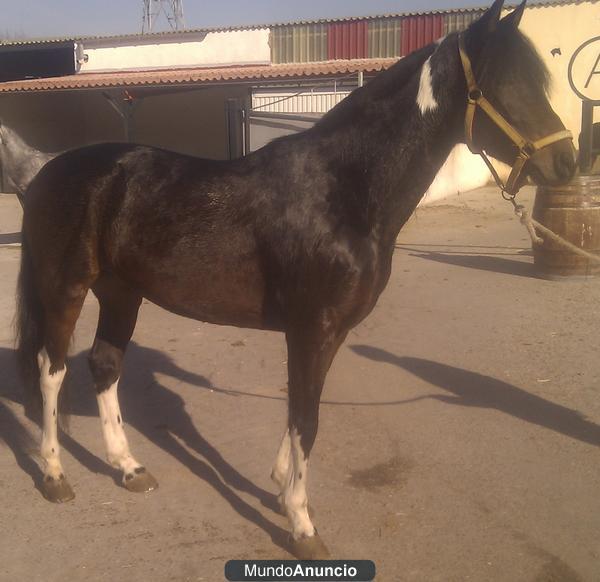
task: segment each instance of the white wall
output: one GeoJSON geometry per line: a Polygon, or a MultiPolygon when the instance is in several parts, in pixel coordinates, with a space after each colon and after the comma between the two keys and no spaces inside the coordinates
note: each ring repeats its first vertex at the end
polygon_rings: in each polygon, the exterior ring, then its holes
{"type": "Polygon", "coordinates": [[[269,29],[213,32],[194,35],[188,40],[180,42],[166,42],[146,43],[101,47],[83,47],[88,59],[81,67],[80,73],[106,71],[155,69],[200,66],[224,66],[236,64],[270,64],[269,29]]]}

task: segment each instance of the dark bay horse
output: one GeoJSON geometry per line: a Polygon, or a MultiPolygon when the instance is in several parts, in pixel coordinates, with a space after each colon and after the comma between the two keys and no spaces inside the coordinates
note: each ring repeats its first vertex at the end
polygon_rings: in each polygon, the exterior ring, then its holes
{"type": "MultiPolygon", "coordinates": [[[[202,160],[154,148],[125,144],[102,144],[67,152],[48,163],[31,183],[26,195],[19,293],[19,357],[28,386],[43,397],[43,430],[41,453],[46,463],[43,492],[50,501],[68,501],[74,495],[61,466],[57,436],[57,399],[66,370],[67,347],[89,288],[100,303],[99,323],[89,362],[95,384],[108,461],[122,470],[124,487],[137,492],[155,489],[157,482],[129,450],[117,397],[122,361],[143,297],[171,311],[206,322],[285,332],[288,350],[289,392],[288,427],[271,473],[292,528],[293,552],[302,559],[328,555],[307,512],[308,459],[317,433],[319,403],[326,373],[347,332],[370,313],[389,279],[395,239],[454,145],[466,139],[464,125],[468,105],[481,97],[467,82],[465,58],[482,92],[513,128],[532,142],[565,129],[547,101],[548,74],[531,43],[517,30],[524,4],[500,20],[502,1],[498,1],[462,35],[452,34],[404,58],[351,95],[305,133],[279,139],[243,159],[227,162],[202,160]]],[[[569,139],[549,139],[529,156],[515,183],[517,188],[530,176],[540,183],[567,182],[574,172],[574,149],[569,139]]],[[[478,111],[474,119],[472,143],[512,166],[524,150],[490,116],[478,111]]]]}

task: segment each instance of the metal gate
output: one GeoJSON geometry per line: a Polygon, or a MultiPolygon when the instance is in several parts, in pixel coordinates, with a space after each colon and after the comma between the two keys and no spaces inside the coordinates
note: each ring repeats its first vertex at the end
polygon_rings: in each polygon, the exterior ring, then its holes
{"type": "Polygon", "coordinates": [[[259,149],[274,139],[303,131],[309,128],[327,112],[350,94],[351,90],[346,87],[340,88],[333,82],[327,86],[311,87],[299,90],[295,88],[260,88],[254,89],[248,99],[232,99],[227,101],[227,112],[230,160],[259,149]]]}

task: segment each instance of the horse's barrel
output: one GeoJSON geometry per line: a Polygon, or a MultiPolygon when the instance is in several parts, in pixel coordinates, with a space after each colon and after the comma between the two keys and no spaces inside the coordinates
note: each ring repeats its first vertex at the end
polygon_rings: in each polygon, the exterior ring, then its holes
{"type": "MultiPolygon", "coordinates": [[[[565,186],[538,186],[533,212],[533,218],[574,245],[591,253],[600,255],[600,175],[582,175],[576,177],[565,186]]],[[[540,233],[544,243],[534,245],[534,262],[536,269],[541,276],[553,279],[588,276],[596,276],[600,274],[600,263],[596,262],[567,249],[540,233]]]]}

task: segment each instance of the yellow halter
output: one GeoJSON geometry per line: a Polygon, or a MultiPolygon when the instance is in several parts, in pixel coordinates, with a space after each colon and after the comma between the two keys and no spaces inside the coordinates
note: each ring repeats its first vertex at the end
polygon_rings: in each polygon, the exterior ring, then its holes
{"type": "Polygon", "coordinates": [[[465,120],[465,133],[467,145],[472,153],[479,154],[487,165],[504,195],[513,198],[518,190],[516,184],[525,164],[535,152],[556,142],[566,139],[573,139],[572,133],[567,130],[558,131],[536,141],[531,142],[523,137],[494,107],[484,96],[475,79],[470,60],[466,52],[464,35],[460,34],[458,40],[460,56],[468,88],[468,99],[465,120]],[[477,107],[481,108],[484,113],[501,129],[518,148],[518,154],[506,184],[504,184],[484,151],[475,147],[473,140],[473,128],[475,112],[477,107]]]}

